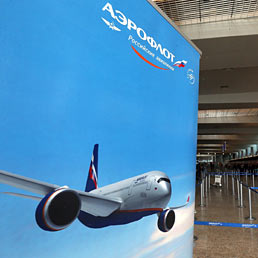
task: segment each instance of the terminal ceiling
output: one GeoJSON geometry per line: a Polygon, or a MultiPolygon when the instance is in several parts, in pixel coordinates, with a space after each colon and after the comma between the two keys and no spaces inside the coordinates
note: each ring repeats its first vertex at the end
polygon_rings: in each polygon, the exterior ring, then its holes
{"type": "Polygon", "coordinates": [[[198,148],[197,152],[202,154],[213,153],[221,153],[223,144],[226,142],[226,153],[231,153],[236,152],[258,143],[258,1],[251,0],[245,1],[234,0],[230,1],[202,0],[185,1],[183,0],[156,0],[157,5],[162,9],[199,48],[202,52],[199,92],[198,148]]]}

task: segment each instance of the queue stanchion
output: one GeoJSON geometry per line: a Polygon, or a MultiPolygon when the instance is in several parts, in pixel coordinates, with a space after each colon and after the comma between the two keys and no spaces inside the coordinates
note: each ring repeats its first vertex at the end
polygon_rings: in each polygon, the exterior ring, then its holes
{"type": "Polygon", "coordinates": [[[251,193],[251,189],[249,186],[248,190],[249,200],[249,217],[244,218],[247,219],[251,221],[255,220],[256,218],[252,216],[252,208],[251,193]]]}
{"type": "Polygon", "coordinates": [[[206,197],[208,197],[208,178],[206,174],[205,181],[205,185],[206,197]]]}
{"type": "Polygon", "coordinates": [[[255,179],[254,174],[253,172],[252,177],[253,187],[255,187],[255,179]]]}
{"type": "Polygon", "coordinates": [[[208,176],[208,187],[210,190],[210,173],[208,176]]]}
{"type": "Polygon", "coordinates": [[[206,181],[206,177],[204,175],[203,182],[203,197],[206,197],[205,185],[206,181]]]}
{"type": "Polygon", "coordinates": [[[200,207],[205,207],[204,200],[204,181],[202,177],[202,181],[200,187],[201,185],[201,196],[200,203],[200,207]]]}
{"type": "Polygon", "coordinates": [[[232,173],[232,193],[233,197],[235,194],[235,190],[234,177],[232,173]]]}
{"type": "Polygon", "coordinates": [[[227,186],[227,191],[228,189],[228,173],[226,176],[227,186]]]}
{"type": "Polygon", "coordinates": [[[206,195],[205,190],[205,175],[202,180],[203,193],[203,197],[204,199],[206,195]]]}
{"type": "Polygon", "coordinates": [[[241,181],[240,184],[240,205],[237,207],[242,208],[244,207],[243,202],[243,186],[241,181]]]}
{"type": "Polygon", "coordinates": [[[240,197],[240,193],[239,184],[239,180],[238,177],[236,183],[237,181],[237,198],[239,201],[240,197]]]}

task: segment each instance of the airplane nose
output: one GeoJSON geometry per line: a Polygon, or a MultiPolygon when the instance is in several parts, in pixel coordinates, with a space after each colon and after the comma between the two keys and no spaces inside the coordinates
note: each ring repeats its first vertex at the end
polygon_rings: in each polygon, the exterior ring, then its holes
{"type": "Polygon", "coordinates": [[[163,208],[165,208],[167,205],[171,197],[171,186],[170,182],[164,181],[165,180],[158,182],[157,186],[155,188],[156,196],[158,203],[157,205],[163,208]]]}
{"type": "Polygon", "coordinates": [[[162,182],[160,186],[162,194],[164,197],[167,196],[165,197],[169,196],[170,198],[171,192],[171,184],[167,182],[162,182]]]}

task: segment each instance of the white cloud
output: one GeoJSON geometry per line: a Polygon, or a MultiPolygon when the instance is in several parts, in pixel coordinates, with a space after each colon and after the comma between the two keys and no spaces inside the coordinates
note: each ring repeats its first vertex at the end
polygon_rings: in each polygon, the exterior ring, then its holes
{"type": "MultiPolygon", "coordinates": [[[[154,232],[152,233],[150,237],[149,242],[145,247],[140,250],[137,251],[133,257],[134,258],[139,258],[149,253],[150,252],[155,252],[156,249],[159,249],[165,247],[169,242],[169,245],[170,249],[173,244],[172,242],[177,240],[178,238],[182,236],[189,230],[193,227],[194,221],[194,212],[195,204],[193,203],[189,206],[187,205],[186,207],[175,210],[176,219],[174,227],[168,232],[166,233],[161,232],[158,228],[155,228],[154,232]]],[[[168,254],[170,255],[166,255],[167,258],[172,258],[176,256],[172,253],[168,254]]],[[[164,258],[161,253],[160,257],[164,258]]]]}

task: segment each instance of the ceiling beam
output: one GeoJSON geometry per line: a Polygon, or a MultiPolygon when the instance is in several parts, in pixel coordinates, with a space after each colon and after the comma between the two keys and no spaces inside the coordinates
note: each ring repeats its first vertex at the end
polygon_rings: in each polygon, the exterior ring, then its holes
{"type": "Polygon", "coordinates": [[[227,109],[236,109],[253,108],[258,108],[258,101],[257,103],[253,102],[249,103],[199,103],[199,110],[210,110],[227,109]]]}
{"type": "Polygon", "coordinates": [[[199,103],[202,104],[212,104],[233,103],[257,103],[258,97],[258,93],[257,91],[255,92],[248,92],[240,93],[222,94],[218,94],[200,95],[199,98],[199,103]]]}
{"type": "Polygon", "coordinates": [[[238,123],[243,124],[249,123],[254,124],[258,124],[258,116],[237,116],[235,117],[219,117],[209,118],[211,117],[203,118],[199,118],[198,120],[198,124],[240,124],[238,123]]]}
{"type": "Polygon", "coordinates": [[[258,136],[248,135],[237,135],[233,134],[231,135],[198,135],[198,141],[201,140],[209,140],[213,141],[223,140],[221,141],[226,140],[243,141],[257,141],[258,143],[258,136]]]}
{"type": "Polygon", "coordinates": [[[210,143],[212,144],[197,144],[197,147],[222,147],[222,144],[214,144],[210,143]]]}
{"type": "Polygon", "coordinates": [[[220,38],[237,36],[252,35],[257,35],[258,33],[258,20],[255,16],[254,18],[245,19],[244,23],[242,19],[237,20],[223,21],[222,21],[203,23],[184,25],[185,26],[180,26],[181,30],[192,40],[209,39],[220,38]]]}
{"type": "Polygon", "coordinates": [[[235,126],[233,127],[223,128],[223,125],[222,125],[218,128],[210,127],[212,128],[203,128],[202,125],[199,125],[198,132],[198,134],[202,135],[207,134],[207,135],[212,134],[224,134],[222,135],[231,134],[244,134],[257,135],[258,133],[258,126],[256,127],[247,127],[239,128],[235,126]]]}

